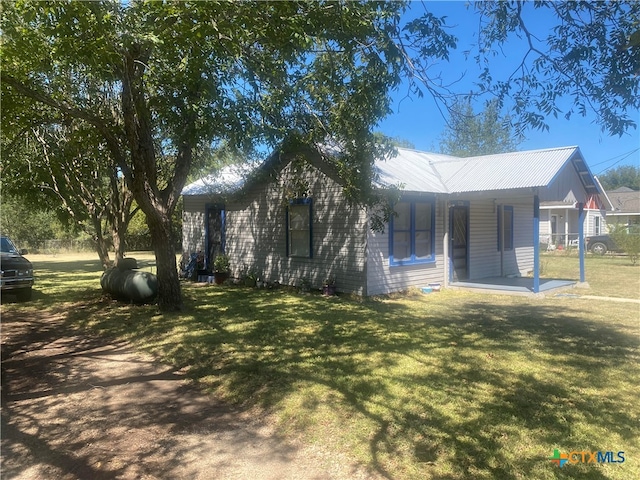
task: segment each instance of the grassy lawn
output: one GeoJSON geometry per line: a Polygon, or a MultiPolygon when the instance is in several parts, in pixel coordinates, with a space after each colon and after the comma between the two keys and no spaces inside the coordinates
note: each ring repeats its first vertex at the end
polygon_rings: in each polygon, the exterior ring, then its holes
{"type": "MultiPolygon", "coordinates": [[[[640,299],[640,265],[633,265],[627,256],[614,256],[610,255],[600,256],[588,253],[585,262],[585,270],[586,280],[590,287],[587,291],[577,292],[592,295],[640,299]]],[[[541,253],[541,275],[550,278],[559,278],[579,280],[579,261],[576,250],[569,253],[563,252],[541,253]]]]}
{"type": "MultiPolygon", "coordinates": [[[[229,401],[270,412],[282,431],[354,457],[380,475],[396,479],[583,479],[640,479],[640,368],[639,363],[640,313],[638,305],[563,297],[532,298],[484,295],[458,291],[363,300],[305,295],[293,291],[183,284],[188,307],[180,314],[160,315],[154,306],[121,305],[103,298],[99,288],[99,264],[91,258],[33,258],[38,274],[38,292],[30,304],[3,304],[3,315],[17,308],[68,312],[69,321],[113,337],[126,338],[165,361],[187,369],[192,380],[229,401]],[[624,451],[624,464],[569,464],[560,469],[549,460],[556,448],[562,451],[624,451]]],[[[587,258],[588,294],[614,295],[637,298],[640,269],[611,258],[587,258]]],[[[577,264],[577,258],[546,257],[546,275],[568,278],[559,261],[577,264]]]]}

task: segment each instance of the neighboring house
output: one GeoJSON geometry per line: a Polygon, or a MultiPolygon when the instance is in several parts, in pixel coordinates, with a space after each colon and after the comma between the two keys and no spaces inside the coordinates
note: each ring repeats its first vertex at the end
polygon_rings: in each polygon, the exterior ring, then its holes
{"type": "MultiPolygon", "coordinates": [[[[577,247],[580,228],[578,224],[579,218],[579,210],[577,202],[573,205],[562,202],[541,202],[540,209],[540,242],[545,250],[554,250],[558,248],[577,247]]],[[[610,205],[604,191],[598,183],[601,194],[591,194],[584,205],[583,236],[591,236],[604,234],[606,229],[606,211],[610,205]]]]}
{"type": "MultiPolygon", "coordinates": [[[[376,163],[380,189],[401,185],[402,195],[384,232],[372,232],[371,212],[345,198],[341,179],[328,155],[313,150],[288,154],[276,152],[247,176],[229,167],[220,173],[193,183],[184,188],[183,252],[203,251],[208,266],[219,252],[229,255],[235,277],[247,271],[258,272],[265,280],[298,286],[304,278],[316,288],[327,278],[334,278],[339,291],[368,295],[384,294],[430,283],[448,284],[489,277],[516,277],[534,273],[534,291],[538,291],[539,279],[536,263],[539,247],[541,202],[561,202],[571,208],[578,204],[579,215],[585,215],[581,207],[598,193],[598,187],[577,146],[466,158],[460,158],[399,148],[395,157],[376,163]]],[[[581,264],[581,281],[585,275],[581,264]]]]}
{"type": "MultiPolygon", "coordinates": [[[[606,215],[607,219],[605,224],[609,225],[615,224],[628,225],[636,225],[640,224],[640,191],[635,191],[627,187],[621,187],[606,193],[610,203],[610,209],[607,210],[606,215]]],[[[601,233],[607,233],[609,228],[607,228],[601,233]]]]}

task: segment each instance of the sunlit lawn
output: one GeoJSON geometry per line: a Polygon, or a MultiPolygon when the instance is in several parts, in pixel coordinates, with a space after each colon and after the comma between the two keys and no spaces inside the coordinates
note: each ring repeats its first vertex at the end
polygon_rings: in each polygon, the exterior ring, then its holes
{"type": "MultiPolygon", "coordinates": [[[[112,337],[124,337],[167,362],[188,369],[190,377],[211,392],[248,408],[263,408],[273,413],[282,431],[352,456],[378,474],[395,479],[466,479],[639,478],[640,368],[638,364],[640,317],[638,305],[564,297],[531,298],[481,295],[458,291],[361,301],[345,298],[327,298],[284,290],[259,290],[236,287],[184,285],[187,308],[180,314],[159,316],[155,307],[116,304],[100,296],[98,263],[83,258],[67,262],[62,259],[38,259],[39,291],[32,304],[3,304],[3,313],[29,308],[69,311],[69,320],[112,337]],[[624,464],[575,464],[559,468],[548,459],[556,448],[562,451],[624,451],[624,464]]],[[[637,278],[640,268],[628,270],[615,259],[587,259],[589,294],[600,288],[609,296],[617,289],[625,292],[637,278]],[[598,272],[612,272],[608,280],[596,279],[598,272]]]]}
{"type": "MultiPolygon", "coordinates": [[[[592,295],[631,298],[640,299],[640,265],[633,266],[628,256],[612,255],[608,254],[604,256],[595,255],[587,253],[585,265],[586,280],[590,287],[589,291],[581,292],[575,292],[592,295]]],[[[552,278],[563,278],[579,280],[579,261],[576,250],[569,253],[557,252],[541,255],[541,263],[544,276],[552,278]]]]}

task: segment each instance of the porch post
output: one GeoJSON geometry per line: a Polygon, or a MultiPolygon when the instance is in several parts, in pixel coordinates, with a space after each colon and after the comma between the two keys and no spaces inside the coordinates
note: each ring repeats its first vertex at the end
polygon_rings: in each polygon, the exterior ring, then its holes
{"type": "Polygon", "coordinates": [[[565,250],[568,250],[569,246],[569,225],[570,227],[569,218],[569,209],[565,209],[565,216],[564,214],[565,219],[565,223],[564,230],[565,234],[564,245],[565,250]]]}
{"type": "Polygon", "coordinates": [[[540,251],[539,253],[540,245],[539,231],[540,211],[540,204],[538,195],[534,195],[533,214],[533,237],[534,259],[534,277],[533,292],[538,294],[540,287],[540,271],[539,267],[540,259],[540,251]]]}
{"type": "Polygon", "coordinates": [[[450,240],[449,217],[449,201],[442,201],[443,215],[442,214],[443,221],[443,229],[444,233],[443,240],[443,254],[444,262],[443,260],[444,274],[444,287],[448,287],[450,283],[450,273],[451,269],[450,262],[451,261],[450,257],[449,244],[450,240]]]}
{"type": "Polygon", "coordinates": [[[583,203],[578,203],[578,212],[579,216],[578,221],[578,236],[579,254],[580,276],[580,282],[583,283],[585,282],[585,275],[584,254],[585,256],[584,247],[584,218],[585,212],[583,203]]]}

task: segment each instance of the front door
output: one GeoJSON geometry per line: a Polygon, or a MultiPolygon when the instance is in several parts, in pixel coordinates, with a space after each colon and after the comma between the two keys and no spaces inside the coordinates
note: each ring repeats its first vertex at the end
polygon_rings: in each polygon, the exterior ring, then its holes
{"type": "Polygon", "coordinates": [[[469,214],[469,208],[466,204],[465,206],[457,206],[451,207],[451,218],[450,225],[451,237],[450,260],[453,281],[460,281],[468,279],[468,236],[469,214]]]}
{"type": "Polygon", "coordinates": [[[212,270],[214,261],[217,256],[224,253],[224,209],[217,207],[208,207],[206,211],[207,215],[206,232],[207,246],[206,257],[206,265],[209,270],[212,270]]]}

